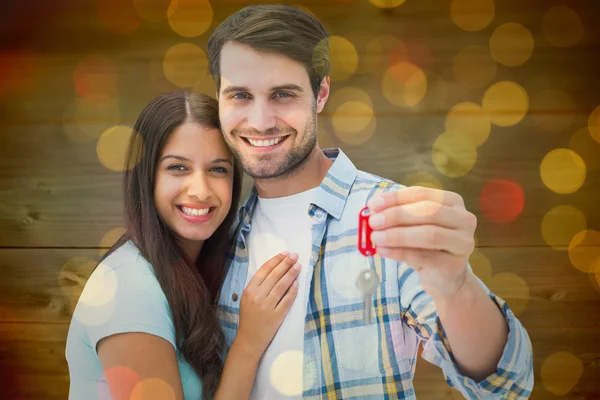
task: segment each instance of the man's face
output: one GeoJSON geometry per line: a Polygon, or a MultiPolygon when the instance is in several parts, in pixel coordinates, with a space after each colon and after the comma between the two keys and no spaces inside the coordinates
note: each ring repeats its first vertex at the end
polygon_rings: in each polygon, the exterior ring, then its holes
{"type": "Polygon", "coordinates": [[[317,142],[316,114],[323,109],[329,91],[328,80],[323,84],[316,101],[312,90],[308,74],[303,65],[283,55],[271,53],[260,53],[248,46],[228,42],[222,49],[220,64],[221,74],[221,86],[218,94],[220,119],[224,138],[234,155],[239,158],[246,173],[256,179],[282,178],[302,166],[316,146],[317,142]]]}

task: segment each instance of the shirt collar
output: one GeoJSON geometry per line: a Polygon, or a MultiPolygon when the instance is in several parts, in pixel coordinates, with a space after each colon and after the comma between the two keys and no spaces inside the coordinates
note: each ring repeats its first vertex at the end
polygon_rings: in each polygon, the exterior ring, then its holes
{"type": "MultiPolygon", "coordinates": [[[[325,211],[336,219],[340,219],[345,206],[351,188],[358,174],[358,170],[341,149],[337,148],[322,149],[322,152],[333,162],[317,191],[314,204],[325,211]]],[[[251,217],[258,200],[258,194],[254,185],[238,212],[239,220],[245,225],[249,226],[251,217]]]]}

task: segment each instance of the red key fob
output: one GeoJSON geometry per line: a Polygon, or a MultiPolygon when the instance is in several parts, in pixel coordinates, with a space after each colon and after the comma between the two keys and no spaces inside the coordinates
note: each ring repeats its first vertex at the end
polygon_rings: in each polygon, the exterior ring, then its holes
{"type": "Polygon", "coordinates": [[[365,207],[359,212],[358,235],[358,246],[359,252],[365,256],[371,256],[376,254],[376,250],[371,241],[371,235],[372,229],[368,223],[370,215],[369,207],[365,207]]]}

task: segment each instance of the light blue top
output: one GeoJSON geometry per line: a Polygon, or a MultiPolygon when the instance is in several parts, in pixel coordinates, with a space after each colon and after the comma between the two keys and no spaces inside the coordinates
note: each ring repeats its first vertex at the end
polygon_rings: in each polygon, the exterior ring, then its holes
{"type": "Polygon", "coordinates": [[[172,344],[176,350],[185,399],[201,399],[202,387],[199,378],[177,349],[174,329],[170,307],[151,266],[132,242],[127,242],[106,258],[94,271],[87,282],[75,309],[68,333],[66,348],[66,358],[68,363],[70,378],[69,400],[111,400],[103,369],[96,351],[97,344],[101,339],[117,333],[134,332],[143,332],[163,338],[172,344]]]}

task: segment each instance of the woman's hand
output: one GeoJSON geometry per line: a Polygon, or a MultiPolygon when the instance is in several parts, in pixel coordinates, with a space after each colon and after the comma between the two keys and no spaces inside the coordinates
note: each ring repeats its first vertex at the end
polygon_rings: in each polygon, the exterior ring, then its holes
{"type": "Polygon", "coordinates": [[[302,266],[296,263],[299,255],[285,252],[275,256],[262,265],[248,284],[241,298],[240,305],[240,319],[239,328],[235,341],[252,354],[260,358],[269,345],[296,297],[298,290],[298,284],[297,277],[302,266]]]}

